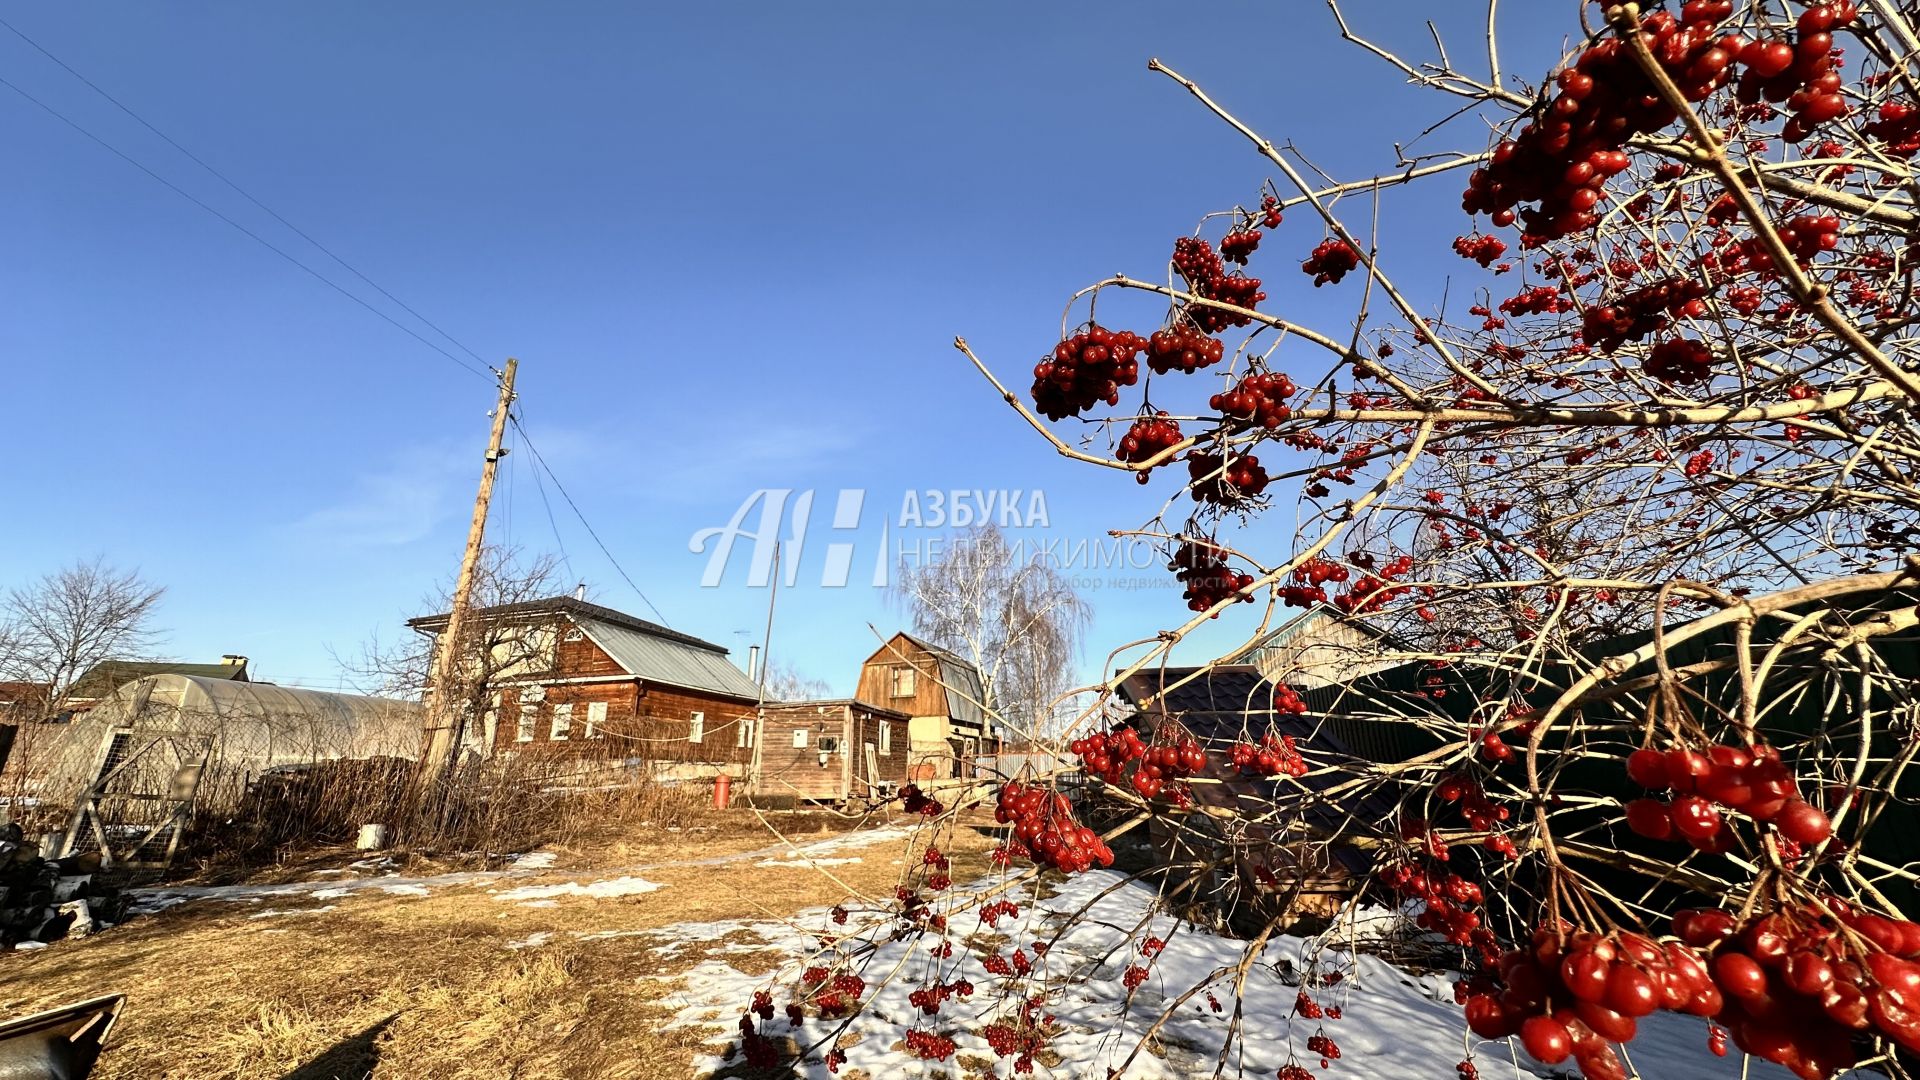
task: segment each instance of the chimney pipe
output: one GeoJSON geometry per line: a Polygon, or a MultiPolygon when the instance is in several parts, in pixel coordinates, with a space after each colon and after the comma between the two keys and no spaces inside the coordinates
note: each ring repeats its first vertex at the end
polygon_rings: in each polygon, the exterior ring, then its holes
{"type": "Polygon", "coordinates": [[[587,588],[584,582],[580,582],[576,588],[573,598],[578,601],[585,601],[587,592],[587,588]]]}
{"type": "Polygon", "coordinates": [[[759,663],[761,647],[757,645],[750,645],[748,653],[747,666],[746,670],[749,678],[757,682],[760,680],[759,663]]]}

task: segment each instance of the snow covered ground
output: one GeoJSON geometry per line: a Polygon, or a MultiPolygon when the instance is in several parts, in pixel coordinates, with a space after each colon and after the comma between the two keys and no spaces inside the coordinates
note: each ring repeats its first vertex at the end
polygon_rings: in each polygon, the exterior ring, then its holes
{"type": "MultiPolygon", "coordinates": [[[[1335,1038],[1342,1055],[1323,1076],[1452,1079],[1470,1039],[1446,975],[1415,976],[1371,957],[1348,954],[1334,941],[1281,937],[1270,942],[1248,976],[1240,1041],[1222,1075],[1268,1078],[1293,1059],[1320,1073],[1304,1041],[1320,1029],[1335,1038]],[[1339,1005],[1344,1017],[1322,1023],[1290,1018],[1298,987],[1289,980],[1312,951],[1332,947],[1332,965],[1349,973],[1339,986],[1313,992],[1322,1006],[1339,1005]]],[[[1146,886],[1126,885],[1095,901],[1123,878],[1114,872],[1081,874],[1053,896],[1023,907],[1019,929],[1004,919],[998,931],[1023,944],[1055,934],[1068,912],[1094,901],[1093,910],[1058,938],[1042,968],[1061,991],[1049,1007],[1063,1030],[1052,1045],[1063,1061],[1054,1069],[1036,1065],[1038,1076],[1100,1077],[1125,1063],[1173,996],[1240,962],[1244,945],[1151,913],[1154,895],[1146,886]],[[1130,1001],[1121,979],[1126,966],[1142,962],[1134,943],[1148,932],[1170,942],[1130,1001]],[[1128,930],[1145,922],[1150,928],[1137,935],[1128,930]]],[[[906,1000],[934,963],[927,940],[883,943],[865,972],[870,987],[888,979],[840,1043],[848,1058],[840,1076],[859,1068],[876,1077],[954,1076],[954,1062],[916,1062],[899,1050],[899,1039],[916,1012],[906,1000]]],[[[1705,1023],[1664,1013],[1644,1020],[1629,1053],[1642,1080],[1784,1080],[1791,1075],[1773,1066],[1710,1055],[1705,1023]]],[[[1155,1048],[1135,1054],[1123,1075],[1146,1080],[1213,1076],[1232,1013],[1231,976],[1213,984],[1226,1010],[1216,1014],[1199,993],[1177,1009],[1156,1035],[1155,1048]]],[[[686,973],[671,1026],[708,1027],[731,1033],[752,993],[770,985],[710,956],[686,973]]],[[[958,942],[976,929],[972,913],[955,920],[956,957],[941,968],[940,980],[968,979],[977,987],[972,999],[951,998],[928,1027],[954,1038],[963,1057],[995,1058],[982,1037],[968,1032],[993,1018],[996,977],[983,970],[979,951],[962,951],[958,942]]],[[[748,930],[763,943],[743,951],[786,950],[798,964],[815,940],[805,929],[823,926],[823,911],[796,920],[799,929],[776,923],[690,924],[653,933],[699,941],[748,930]]],[[[1516,1048],[1473,1040],[1479,1075],[1490,1080],[1570,1075],[1530,1063],[1516,1048]]],[[[790,1031],[782,1014],[762,1029],[775,1039],[790,1031]]],[[[828,1028],[813,1020],[799,1034],[808,1045],[828,1028]]],[[[721,1058],[696,1060],[696,1075],[722,1066],[721,1058]]],[[[832,1074],[817,1062],[802,1073],[823,1080],[832,1074]]],[[[775,989],[776,1007],[784,1007],[786,993],[775,989]]],[[[1346,941],[1349,932],[1337,928],[1329,937],[1346,941]]],[[[1002,1058],[996,1075],[1012,1075],[1002,1058]]]]}

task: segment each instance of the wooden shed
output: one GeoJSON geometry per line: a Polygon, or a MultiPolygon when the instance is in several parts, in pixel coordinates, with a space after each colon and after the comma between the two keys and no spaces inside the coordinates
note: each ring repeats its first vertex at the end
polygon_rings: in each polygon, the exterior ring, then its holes
{"type": "Polygon", "coordinates": [[[766,704],[750,791],[755,795],[833,802],[886,796],[909,780],[909,718],[908,714],[850,699],[766,704]]]}

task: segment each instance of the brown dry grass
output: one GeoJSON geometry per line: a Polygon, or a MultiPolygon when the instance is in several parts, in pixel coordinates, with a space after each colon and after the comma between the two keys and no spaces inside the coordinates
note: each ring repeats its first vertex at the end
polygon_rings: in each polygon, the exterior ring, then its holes
{"type": "MultiPolygon", "coordinates": [[[[573,839],[553,873],[513,880],[514,885],[568,881],[568,870],[631,868],[663,889],[613,899],[560,896],[553,907],[522,907],[472,887],[438,889],[423,898],[363,892],[335,900],[260,905],[202,902],[141,919],[84,941],[0,957],[0,1015],[12,1015],[114,990],[129,996],[119,1025],[95,1075],[105,1080],[359,1080],[363,1078],[686,1079],[696,1052],[724,1040],[724,1033],[662,1028],[679,975],[722,943],[672,947],[641,932],[683,922],[785,918],[805,908],[840,903],[850,889],[875,896],[890,894],[905,846],[879,843],[855,852],[863,861],[817,869],[754,866],[757,858],[723,866],[675,865],[685,860],[751,852],[779,842],[748,814],[707,815],[679,833],[651,830],[573,839]],[[252,919],[261,908],[319,907],[331,902],[333,911],[252,919]],[[506,946],[543,930],[554,935],[542,946],[513,950],[506,946]],[[581,940],[573,932],[621,931],[624,936],[581,940]]],[[[948,846],[960,872],[983,869],[989,838],[966,828],[948,846]]],[[[726,962],[752,975],[774,971],[778,956],[728,952],[726,962]]],[[[786,818],[775,822],[797,840],[812,839],[825,819],[786,818]]]]}

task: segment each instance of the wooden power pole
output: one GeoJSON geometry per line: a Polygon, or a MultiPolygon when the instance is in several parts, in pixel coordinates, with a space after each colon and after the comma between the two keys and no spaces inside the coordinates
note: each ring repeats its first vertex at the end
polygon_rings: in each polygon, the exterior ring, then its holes
{"type": "Polygon", "coordinates": [[[420,781],[423,792],[432,789],[446,775],[457,751],[456,726],[458,703],[454,701],[459,645],[471,604],[471,593],[477,565],[483,549],[484,533],[499,461],[506,453],[501,446],[514,395],[517,360],[509,357],[500,376],[499,400],[492,414],[490,435],[465,547],[447,623],[437,641],[430,669],[430,688],[420,781]]]}

